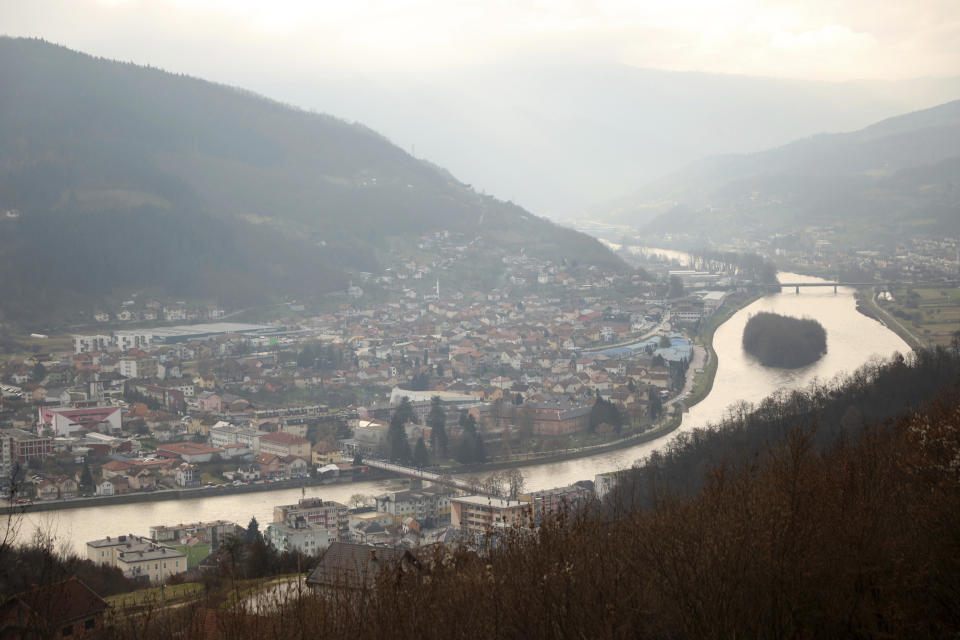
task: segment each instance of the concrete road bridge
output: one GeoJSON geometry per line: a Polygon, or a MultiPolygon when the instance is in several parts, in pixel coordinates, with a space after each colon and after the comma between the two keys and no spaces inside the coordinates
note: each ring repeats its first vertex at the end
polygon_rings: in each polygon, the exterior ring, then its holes
{"type": "Polygon", "coordinates": [[[897,287],[928,287],[932,288],[939,287],[953,287],[957,286],[957,282],[924,283],[925,282],[855,282],[833,281],[826,281],[824,282],[781,282],[777,285],[771,285],[771,287],[778,286],[782,288],[794,287],[796,294],[800,294],[800,287],[833,287],[835,294],[840,286],[857,288],[862,287],[882,287],[886,288],[897,287]]]}

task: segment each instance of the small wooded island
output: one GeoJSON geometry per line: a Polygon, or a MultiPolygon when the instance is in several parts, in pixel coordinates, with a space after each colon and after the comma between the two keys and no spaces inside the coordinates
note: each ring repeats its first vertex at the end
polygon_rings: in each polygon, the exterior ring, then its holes
{"type": "Polygon", "coordinates": [[[746,324],[743,335],[743,348],[750,354],[758,358],[763,365],[784,368],[798,368],[814,362],[827,352],[826,331],[820,323],[812,319],[790,317],[768,312],[761,312],[751,317],[746,324]]]}

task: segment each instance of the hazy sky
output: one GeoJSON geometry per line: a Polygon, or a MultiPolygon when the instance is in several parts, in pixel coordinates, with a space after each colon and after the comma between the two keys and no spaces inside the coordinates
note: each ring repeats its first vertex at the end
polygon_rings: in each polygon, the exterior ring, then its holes
{"type": "Polygon", "coordinates": [[[887,79],[957,75],[960,70],[960,2],[956,0],[797,0],[779,3],[756,0],[663,0],[656,2],[621,0],[465,1],[448,0],[328,2],[313,0],[0,0],[0,32],[10,35],[35,36],[98,55],[152,65],[228,82],[239,81],[245,70],[260,73],[282,67],[284,74],[327,68],[418,72],[534,58],[621,62],[640,67],[827,80],[862,78],[887,79]]]}

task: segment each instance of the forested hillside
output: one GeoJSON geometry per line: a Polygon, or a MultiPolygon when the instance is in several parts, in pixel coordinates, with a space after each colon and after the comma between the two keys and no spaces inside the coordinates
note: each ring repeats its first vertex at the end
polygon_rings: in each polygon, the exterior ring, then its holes
{"type": "Polygon", "coordinates": [[[960,100],[892,118],[855,132],[818,135],[760,153],[711,157],[645,186],[614,215],[617,220],[655,232],[682,231],[696,235],[727,234],[732,230],[763,235],[815,225],[835,227],[842,237],[888,240],[919,234],[954,234],[960,232],[960,190],[960,100]]]}
{"type": "Polygon", "coordinates": [[[495,245],[539,256],[621,268],[623,264],[597,241],[468,188],[443,170],[416,159],[366,127],[283,105],[244,91],[154,69],[95,58],[38,40],[0,38],[0,157],[0,211],[15,211],[19,218],[1,218],[0,268],[5,272],[0,293],[7,300],[41,284],[50,297],[80,293],[72,285],[83,280],[83,293],[103,293],[127,284],[152,285],[173,295],[204,295],[230,302],[288,294],[301,295],[343,287],[343,268],[375,270],[390,238],[444,229],[482,234],[495,245]]]}

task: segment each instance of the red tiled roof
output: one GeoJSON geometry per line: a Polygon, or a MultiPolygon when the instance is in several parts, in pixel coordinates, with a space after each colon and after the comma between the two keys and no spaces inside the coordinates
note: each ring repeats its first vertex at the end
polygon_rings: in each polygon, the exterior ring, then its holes
{"type": "Polygon", "coordinates": [[[191,442],[180,442],[178,443],[171,443],[159,446],[156,451],[160,452],[167,451],[179,455],[193,455],[219,453],[221,449],[191,442]]]}

